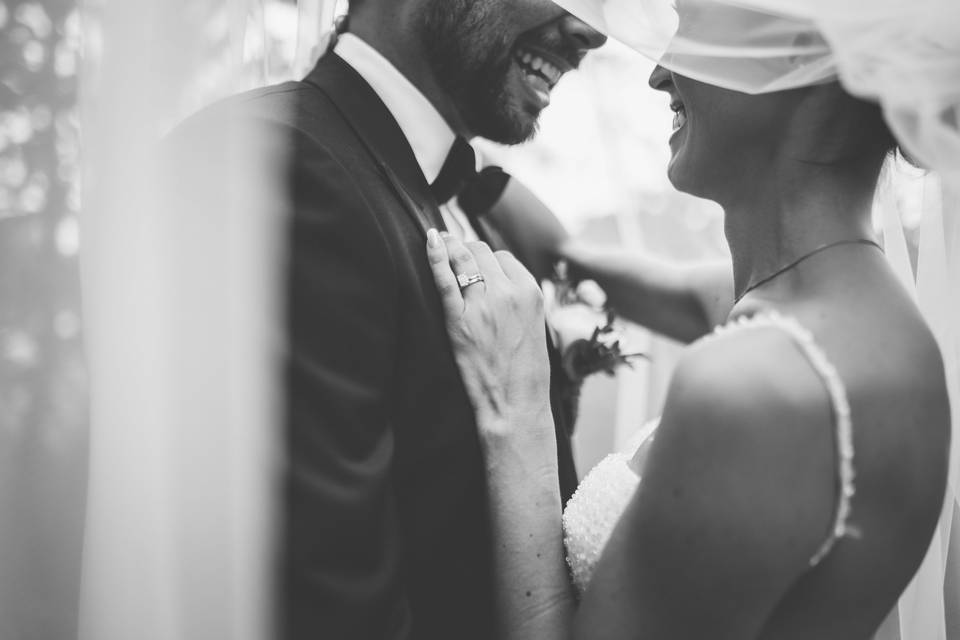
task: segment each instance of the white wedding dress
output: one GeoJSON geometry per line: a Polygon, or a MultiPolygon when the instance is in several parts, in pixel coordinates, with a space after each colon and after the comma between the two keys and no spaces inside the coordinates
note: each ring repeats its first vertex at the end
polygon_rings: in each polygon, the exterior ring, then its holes
{"type": "MultiPolygon", "coordinates": [[[[577,592],[582,595],[588,586],[596,566],[615,526],[641,482],[641,478],[628,464],[638,450],[612,453],[589,472],[567,504],[563,516],[564,538],[569,568],[577,592]]],[[[711,340],[731,332],[773,327],[788,334],[822,380],[829,394],[833,410],[837,452],[837,495],[833,526],[817,552],[809,561],[813,567],[823,559],[840,537],[858,533],[848,522],[851,500],[855,492],[854,456],[849,406],[844,386],[835,369],[815,342],[811,334],[794,320],[775,313],[765,313],[751,318],[742,318],[718,328],[702,340],[711,340]]],[[[640,449],[649,446],[655,434],[655,428],[639,445],[640,449]]]]}

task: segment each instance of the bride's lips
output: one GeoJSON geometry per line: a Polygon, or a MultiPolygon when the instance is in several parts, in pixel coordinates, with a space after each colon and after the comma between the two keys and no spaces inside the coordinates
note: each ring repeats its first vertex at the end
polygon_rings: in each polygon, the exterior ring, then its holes
{"type": "Polygon", "coordinates": [[[687,115],[684,103],[678,97],[671,95],[670,109],[674,114],[672,125],[672,133],[669,140],[671,146],[684,130],[687,123],[687,115]]]}
{"type": "Polygon", "coordinates": [[[513,51],[513,61],[518,70],[522,83],[536,103],[540,110],[549,105],[551,92],[564,74],[573,69],[572,65],[561,57],[536,46],[523,44],[518,44],[513,51]]]}
{"type": "Polygon", "coordinates": [[[685,107],[683,103],[679,98],[673,97],[670,104],[670,109],[674,112],[673,127],[674,134],[675,133],[683,128],[687,121],[687,117],[685,107]]]}

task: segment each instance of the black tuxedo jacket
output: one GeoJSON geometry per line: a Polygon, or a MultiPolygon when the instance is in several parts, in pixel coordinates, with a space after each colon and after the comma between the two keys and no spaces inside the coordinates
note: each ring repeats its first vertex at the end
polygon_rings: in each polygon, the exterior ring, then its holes
{"type": "MultiPolygon", "coordinates": [[[[287,234],[285,426],[287,460],[279,605],[283,637],[298,640],[381,639],[492,639],[491,545],[483,469],[473,413],[451,352],[440,302],[425,254],[425,228],[442,225],[439,211],[407,140],[389,111],[362,77],[337,56],[328,53],[304,81],[281,84],[230,99],[225,105],[273,129],[272,135],[285,137],[290,154],[287,181],[292,207],[287,234]]],[[[558,425],[562,493],[566,499],[576,486],[567,428],[561,420],[558,425]]]]}

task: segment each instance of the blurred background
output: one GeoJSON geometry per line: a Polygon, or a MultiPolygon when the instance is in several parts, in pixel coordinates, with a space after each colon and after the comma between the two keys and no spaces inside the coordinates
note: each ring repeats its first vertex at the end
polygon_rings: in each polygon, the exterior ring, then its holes
{"type": "Polygon", "coordinates": [[[88,414],[80,312],[78,215],[80,202],[77,82],[81,33],[76,3],[60,0],[42,2],[0,2],[0,541],[0,639],[67,638],[75,624],[85,497],[88,414]]]}
{"type": "MultiPolygon", "coordinates": [[[[0,0],[0,541],[0,640],[75,638],[87,488],[89,418],[80,263],[83,258],[81,162],[84,148],[78,106],[95,82],[95,63],[102,50],[99,16],[107,0],[89,0],[80,7],[72,0],[0,0]]],[[[625,246],[676,260],[714,259],[726,254],[719,209],[711,203],[676,193],[665,179],[672,116],[667,97],[645,86],[653,65],[611,41],[559,85],[535,141],[512,149],[477,142],[488,162],[502,165],[550,205],[571,231],[605,244],[625,246]]],[[[164,127],[220,97],[251,87],[294,78],[310,64],[310,31],[297,30],[302,9],[292,0],[195,1],[180,19],[203,33],[202,63],[193,68],[188,89],[177,94],[164,127]]],[[[631,346],[651,356],[631,369],[621,369],[616,377],[594,376],[585,385],[576,437],[576,454],[581,475],[609,451],[622,447],[643,423],[656,416],[678,346],[633,327],[626,329],[631,346]]],[[[897,176],[900,219],[910,247],[916,247],[921,177],[906,170],[897,176]]],[[[99,110],[110,110],[111,104],[91,102],[99,110]]],[[[155,70],[145,66],[139,72],[149,77],[155,70]]]]}

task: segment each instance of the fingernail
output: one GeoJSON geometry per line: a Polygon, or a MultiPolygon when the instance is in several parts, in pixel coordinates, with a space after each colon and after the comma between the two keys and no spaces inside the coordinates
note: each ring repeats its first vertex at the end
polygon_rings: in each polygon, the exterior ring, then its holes
{"type": "Polygon", "coordinates": [[[436,248],[440,246],[441,242],[441,237],[436,229],[430,228],[427,233],[428,245],[432,248],[436,248]]]}

